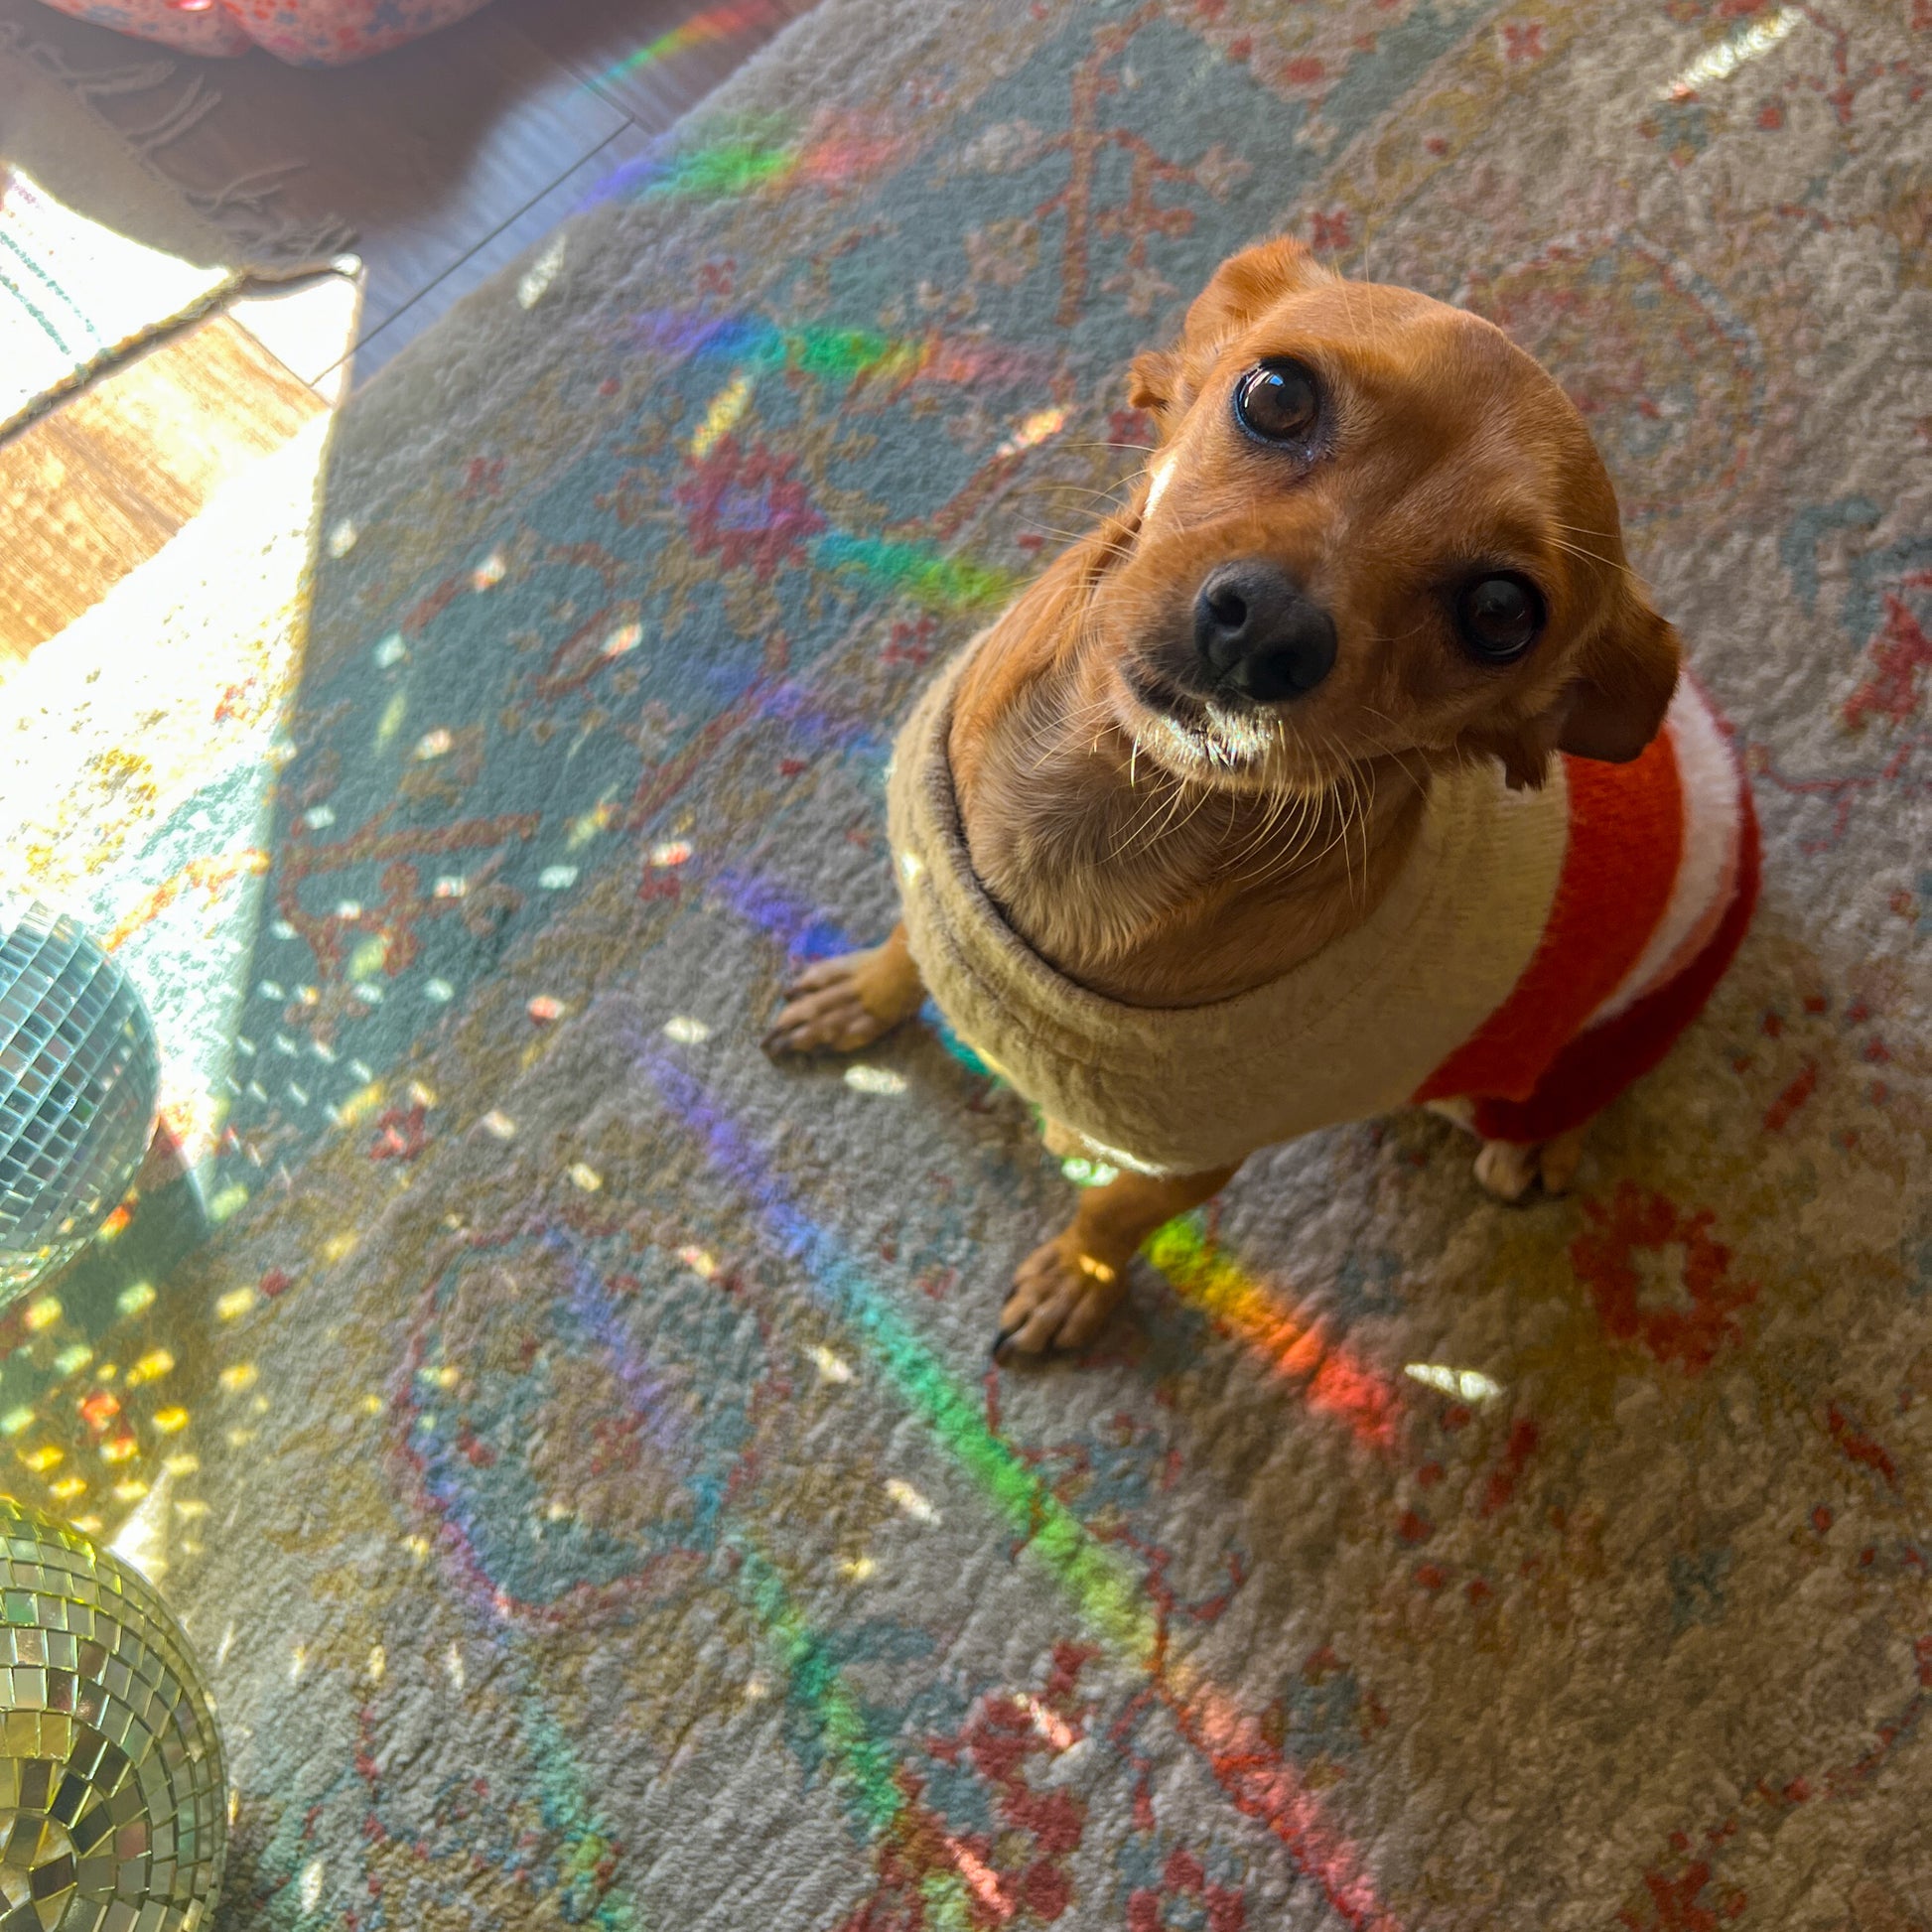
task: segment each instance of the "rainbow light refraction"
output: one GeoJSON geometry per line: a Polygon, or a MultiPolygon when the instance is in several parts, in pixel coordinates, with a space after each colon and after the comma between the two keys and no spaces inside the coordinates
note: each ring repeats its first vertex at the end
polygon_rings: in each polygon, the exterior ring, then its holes
{"type": "Polygon", "coordinates": [[[1318,1322],[1303,1322],[1205,1236],[1197,1216],[1189,1215],[1167,1224],[1150,1239],[1143,1252],[1183,1298],[1201,1308],[1211,1320],[1259,1353],[1273,1368],[1306,1389],[1310,1405],[1337,1416],[1363,1441],[1383,1449],[1393,1447],[1402,1401],[1397,1385],[1324,1335],[1318,1322]]]}
{"type": "MultiPolygon", "coordinates": [[[[640,318],[630,333],[650,345],[688,355],[727,355],[738,365],[726,385],[711,397],[685,451],[692,465],[702,465],[715,454],[734,462],[740,449],[734,434],[750,410],[758,377],[763,370],[782,367],[824,379],[858,379],[882,373],[910,379],[936,357],[932,345],[840,328],[784,329],[750,317],[640,318]]],[[[832,530],[814,539],[810,546],[813,563],[828,572],[858,576],[930,609],[955,613],[1008,602],[1023,581],[1017,572],[945,552],[929,541],[832,530]]],[[[1056,409],[1032,414],[995,453],[996,461],[1009,462],[1053,434],[1065,423],[1064,411],[1056,409]]],[[[950,366],[965,366],[957,350],[947,358],[950,366]]]]}
{"type": "Polygon", "coordinates": [[[1002,1516],[1076,1600],[1089,1627],[1143,1669],[1152,1668],[1159,1626],[1127,1565],[1093,1538],[1038,1477],[990,1430],[978,1408],[889,1301],[865,1280],[833,1237],[786,1200],[754,1148],[694,1080],[652,1044],[639,1057],[668,1108],[702,1141],[712,1162],[757,1197],[761,1218],[784,1250],[805,1264],[810,1291],[858,1333],[910,1408],[926,1422],[948,1452],[978,1480],[1002,1516]]]}
{"type": "Polygon", "coordinates": [[[592,189],[581,206],[590,207],[621,198],[687,197],[720,201],[775,187],[813,185],[831,188],[877,170],[898,155],[898,138],[836,132],[801,142],[788,122],[764,116],[760,121],[722,130],[710,139],[675,152],[647,154],[621,166],[592,189]]]}
{"type": "MultiPolygon", "coordinates": [[[[695,309],[661,309],[631,315],[621,327],[617,339],[662,353],[731,361],[758,373],[784,368],[825,380],[926,381],[947,384],[986,383],[1008,385],[1041,382],[1050,372],[1050,361],[1038,354],[973,336],[894,336],[871,330],[826,324],[798,323],[781,325],[759,315],[695,309]]],[[[1064,411],[1037,411],[1016,432],[1011,453],[1031,447],[1063,425],[1064,411]]]]}
{"type": "Polygon", "coordinates": [[[705,10],[639,48],[608,70],[609,79],[640,71],[645,67],[707,45],[770,27],[783,18],[768,0],[738,0],[738,4],[724,4],[705,10]]]}
{"type": "Polygon", "coordinates": [[[861,1707],[792,1598],[777,1569],[741,1534],[729,1539],[739,1561],[737,1587],[786,1673],[794,1696],[811,1711],[820,1732],[840,1770],[864,1826],[874,1835],[892,1828],[903,1807],[890,1754],[870,1732],[861,1707]]]}
{"type": "MultiPolygon", "coordinates": [[[[922,1889],[958,1923],[970,1896],[1000,1920],[1015,1909],[1000,1875],[916,1797],[917,1784],[903,1775],[890,1740],[879,1733],[835,1657],[747,1524],[732,1520],[730,1494],[698,1485],[699,1519],[717,1524],[721,1544],[731,1552],[733,1586],[764,1647],[782,1671],[788,1698],[810,1721],[860,1836],[868,1840],[891,1839],[901,1858],[922,1871],[922,1889]]],[[[569,1737],[537,1698],[526,1691],[519,1701],[525,1741],[532,1753],[545,1824],[559,1834],[568,1893],[582,1920],[610,1932],[637,1932],[636,1908],[612,1880],[617,1849],[596,1809],[569,1737]]],[[[571,1233],[553,1226],[535,1238],[566,1272],[570,1311],[612,1366],[628,1412],[668,1463],[695,1474],[690,1432],[665,1410],[663,1381],[637,1352],[600,1272],[571,1233]]],[[[537,1654],[528,1642],[527,1624],[548,1625],[549,1607],[515,1598],[488,1579],[464,1514],[426,1484],[422,1456],[404,1449],[421,1489],[417,1500],[436,1526],[435,1543],[457,1587],[489,1636],[518,1672],[533,1676],[537,1654]]],[[[709,1281],[718,1266],[710,1254],[687,1248],[679,1258],[709,1281]]],[[[482,1245],[491,1248],[521,1226],[502,1230],[482,1245]]]]}
{"type": "Polygon", "coordinates": [[[632,1061],[651,1081],[668,1112],[698,1140],[711,1164],[748,1193],[766,1237],[802,1267],[802,1287],[844,1325],[910,1410],[1021,1539],[1116,1665],[1143,1676],[1237,1809],[1269,1829],[1345,1922],[1360,1932],[1402,1932],[1398,1921],[1380,1904],[1356,1847],[1327,1823],[1317,1798],[1250,1716],[1187,1660],[1171,1655],[1165,1626],[1129,1567],[1060,1501],[1039,1475],[999,1436],[884,1292],[869,1282],[835,1237],[794,1204],[764,1159],[695,1080],[650,1040],[635,1040],[632,1061]]]}
{"type": "Polygon", "coordinates": [[[1006,602],[1022,581],[1015,573],[943,553],[926,543],[829,533],[814,542],[814,560],[824,568],[861,574],[889,590],[941,610],[960,611],[1006,602]]]}
{"type": "Polygon", "coordinates": [[[588,1783],[567,1737],[527,1679],[539,1674],[529,1668],[530,1660],[518,1655],[516,1668],[527,1680],[517,1699],[518,1721],[534,1762],[543,1825],[558,1837],[560,1872],[565,1875],[566,1909],[577,1913],[577,1923],[593,1923],[603,1932],[636,1932],[641,1921],[631,1900],[612,1884],[608,1869],[619,1851],[607,1827],[586,1795],[588,1783]]]}
{"type": "Polygon", "coordinates": [[[629,198],[684,197],[724,200],[787,181],[799,169],[798,149],[788,139],[748,132],[722,135],[712,141],[680,152],[647,154],[621,166],[588,193],[584,207],[629,198]]]}
{"type": "Polygon", "coordinates": [[[724,140],[674,157],[664,165],[661,173],[644,181],[645,192],[657,195],[683,195],[720,199],[744,194],[787,181],[798,169],[801,158],[792,146],[770,143],[755,136],[724,140]]]}
{"type": "Polygon", "coordinates": [[[923,1889],[940,1911],[939,1925],[968,1922],[967,1891],[999,1921],[1012,1916],[1014,1908],[998,1873],[946,1829],[942,1820],[914,1800],[888,1747],[870,1728],[861,1703],[790,1593],[779,1571],[746,1535],[734,1533],[728,1541],[738,1560],[736,1587],[784,1672],[789,1696],[810,1718],[863,1828],[872,1839],[893,1838],[908,1862],[925,1869],[923,1889]]]}
{"type": "MultiPolygon", "coordinates": [[[[837,922],[805,906],[768,881],[729,867],[708,880],[706,889],[721,897],[741,919],[755,926],[792,959],[814,960],[856,951],[873,941],[859,941],[837,922]]],[[[918,1016],[934,1033],[949,1055],[973,1073],[992,1078],[998,1077],[969,1043],[955,1034],[935,1005],[927,1000],[918,1016]]]]}

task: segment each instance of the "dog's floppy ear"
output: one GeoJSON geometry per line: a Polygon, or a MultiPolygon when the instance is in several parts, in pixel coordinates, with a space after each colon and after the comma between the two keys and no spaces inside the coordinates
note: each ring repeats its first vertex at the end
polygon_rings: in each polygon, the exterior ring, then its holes
{"type": "Polygon", "coordinates": [[[1569,690],[1557,749],[1574,756],[1616,763],[1634,760],[1657,735],[1677,686],[1681,652],[1674,628],[1639,599],[1627,596],[1619,619],[1590,641],[1569,690]]]}
{"type": "Polygon", "coordinates": [[[1226,339],[1243,329],[1284,296],[1334,278],[1301,242],[1285,235],[1249,248],[1225,260],[1187,312],[1180,340],[1172,349],[1143,352],[1130,365],[1129,404],[1151,413],[1164,436],[1172,431],[1192,401],[1202,379],[1226,339]]]}

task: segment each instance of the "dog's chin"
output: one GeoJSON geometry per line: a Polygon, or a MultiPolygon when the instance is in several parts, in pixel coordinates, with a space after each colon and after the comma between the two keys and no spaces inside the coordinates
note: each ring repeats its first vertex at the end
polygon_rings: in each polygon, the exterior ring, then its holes
{"type": "Polygon", "coordinates": [[[1332,779],[1279,715],[1261,707],[1231,707],[1183,690],[1143,666],[1122,667],[1114,681],[1116,720],[1142,757],[1174,778],[1227,790],[1316,792],[1326,789],[1332,779]]]}

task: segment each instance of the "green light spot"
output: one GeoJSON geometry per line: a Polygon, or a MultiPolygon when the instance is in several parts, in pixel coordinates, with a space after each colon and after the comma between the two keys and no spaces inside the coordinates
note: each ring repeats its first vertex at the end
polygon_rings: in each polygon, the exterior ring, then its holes
{"type": "Polygon", "coordinates": [[[752,139],[723,141],[680,157],[647,192],[652,195],[688,195],[702,197],[731,197],[783,180],[797,164],[794,150],[752,139]]]}
{"type": "Polygon", "coordinates": [[[1190,1213],[1171,1221],[1149,1238],[1142,1251],[1148,1259],[1179,1292],[1198,1298],[1211,1311],[1229,1307],[1251,1290],[1243,1274],[1208,1241],[1198,1218],[1190,1213]]]}
{"type": "Polygon", "coordinates": [[[1074,1156],[1062,1161],[1062,1174],[1074,1184],[1083,1187],[1107,1185],[1118,1177],[1119,1171],[1108,1163],[1091,1161],[1083,1157],[1074,1156]]]}
{"type": "Polygon", "coordinates": [[[740,1542],[739,1584],[787,1674],[790,1694],[813,1717],[827,1751],[869,1830],[878,1836],[892,1827],[904,1807],[890,1754],[872,1733],[860,1705],[794,1603],[780,1574],[759,1551],[740,1542]]]}
{"type": "Polygon", "coordinates": [[[1018,584],[1014,574],[936,552],[928,545],[894,540],[835,535],[822,538],[817,547],[819,560],[832,569],[857,571],[933,608],[961,610],[1007,601],[1018,584]]]}

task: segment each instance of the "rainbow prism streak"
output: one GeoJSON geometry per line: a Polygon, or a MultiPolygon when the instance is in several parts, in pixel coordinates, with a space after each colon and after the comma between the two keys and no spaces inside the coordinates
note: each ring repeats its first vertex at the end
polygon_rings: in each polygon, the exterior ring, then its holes
{"type": "Polygon", "coordinates": [[[1172,1656],[1165,1623],[1118,1553],[1095,1536],[987,1421],[886,1295],[867,1280],[834,1237],[798,1208],[749,1138],[654,1041],[640,1036],[632,1042],[633,1063],[652,1082],[668,1113],[698,1140],[711,1164],[751,1195],[766,1237],[801,1265],[803,1287],[842,1323],[900,1398],[1011,1528],[1116,1665],[1143,1677],[1239,1811],[1265,1825],[1347,1924],[1361,1932],[1402,1932],[1398,1921],[1380,1904],[1356,1847],[1327,1823],[1318,1800],[1252,1719],[1188,1660],[1172,1656]]]}

